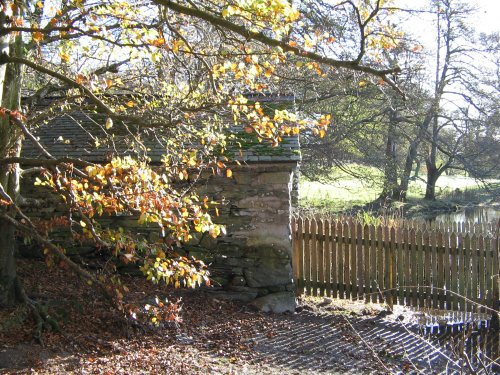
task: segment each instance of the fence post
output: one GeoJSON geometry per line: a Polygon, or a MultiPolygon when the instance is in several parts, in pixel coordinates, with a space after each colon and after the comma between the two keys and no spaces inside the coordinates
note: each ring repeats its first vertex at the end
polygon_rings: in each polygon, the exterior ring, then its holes
{"type": "MultiPolygon", "coordinates": [[[[302,246],[301,247],[300,241],[302,241],[302,233],[299,231],[298,224],[303,219],[293,216],[291,222],[292,246],[293,249],[292,260],[293,276],[294,278],[296,295],[298,296],[302,294],[300,287],[300,266],[301,254],[300,254],[302,246]]],[[[302,229],[300,224],[300,229],[302,229]]]]}

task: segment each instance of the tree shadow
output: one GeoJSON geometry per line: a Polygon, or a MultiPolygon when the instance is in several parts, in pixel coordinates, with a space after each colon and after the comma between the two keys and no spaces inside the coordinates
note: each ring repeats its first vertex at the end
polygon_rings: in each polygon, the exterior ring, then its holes
{"type": "Polygon", "coordinates": [[[389,321],[379,317],[354,317],[344,314],[320,315],[304,311],[298,314],[282,317],[286,322],[283,327],[272,333],[263,333],[254,338],[255,348],[266,360],[287,370],[296,370],[300,372],[328,372],[337,371],[345,373],[391,373],[414,370],[432,373],[459,369],[459,364],[448,350],[438,341],[422,332],[413,324],[407,325],[397,321],[389,321]]]}

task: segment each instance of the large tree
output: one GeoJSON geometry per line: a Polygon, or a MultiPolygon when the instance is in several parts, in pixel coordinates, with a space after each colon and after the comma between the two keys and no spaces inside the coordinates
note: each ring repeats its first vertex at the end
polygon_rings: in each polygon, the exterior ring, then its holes
{"type": "MultiPolygon", "coordinates": [[[[467,3],[456,0],[436,0],[430,2],[429,12],[435,16],[435,34],[436,44],[428,64],[427,77],[428,82],[433,82],[432,86],[424,86],[427,92],[424,104],[420,109],[420,118],[415,124],[416,131],[409,145],[398,191],[399,196],[405,197],[414,164],[421,155],[425,162],[427,176],[425,198],[431,200],[436,198],[436,182],[447,169],[472,169],[476,157],[466,149],[471,146],[471,132],[483,132],[479,129],[484,123],[481,119],[491,113],[485,101],[497,101],[498,93],[493,86],[486,84],[485,75],[494,56],[494,48],[480,41],[468,21],[477,9],[467,3]],[[464,143],[469,138],[469,146],[464,143]]],[[[471,173],[479,177],[479,173],[471,173]]]]}
{"type": "MultiPolygon", "coordinates": [[[[311,112],[332,112],[337,125],[323,140],[313,139],[305,146],[305,163],[313,177],[328,174],[334,165],[365,180],[370,180],[372,176],[364,176],[348,167],[353,161],[378,168],[383,173],[384,179],[377,178],[381,189],[380,199],[405,200],[410,181],[419,178],[420,167],[425,165],[426,181],[425,199],[435,199],[437,179],[448,169],[461,169],[478,178],[491,177],[491,167],[494,163],[498,143],[495,137],[484,137],[494,129],[493,119],[498,100],[498,65],[496,61],[498,53],[497,36],[478,36],[468,25],[469,18],[474,14],[474,7],[457,0],[430,1],[423,9],[401,9],[409,18],[422,16],[435,20],[434,37],[437,46],[424,46],[410,34],[398,38],[398,42],[382,52],[388,62],[401,66],[402,71],[398,76],[398,84],[405,92],[405,100],[372,78],[357,74],[305,81],[302,86],[310,98],[302,103],[311,112]]],[[[322,24],[321,16],[316,23],[322,24]]]]}
{"type": "Polygon", "coordinates": [[[277,85],[279,68],[293,59],[299,75],[304,70],[320,76],[346,69],[372,75],[396,89],[392,76],[398,69],[379,60],[375,63],[369,52],[379,48],[384,39],[369,26],[381,27],[380,17],[385,11],[382,1],[347,1],[333,7],[324,2],[320,7],[330,7],[329,19],[342,20],[351,33],[357,30],[357,54],[346,56],[343,44],[327,31],[301,27],[307,23],[298,10],[285,0],[243,1],[187,1],[153,0],[142,2],[63,0],[59,2],[20,0],[4,2],[0,15],[0,96],[1,100],[0,153],[0,306],[20,302],[33,304],[24,293],[15,268],[15,234],[30,238],[39,243],[47,255],[58,257],[90,284],[98,287],[119,306],[124,289],[114,276],[113,268],[101,270],[98,277],[66,256],[63,249],[50,239],[50,229],[55,223],[68,225],[76,237],[92,241],[115,257],[140,263],[145,274],[154,281],[191,286],[200,284],[206,276],[200,264],[193,260],[173,259],[172,246],[190,240],[192,232],[209,232],[216,237],[222,228],[213,223],[208,212],[210,203],[191,192],[176,189],[174,182],[187,179],[187,170],[211,167],[223,171],[227,168],[220,153],[224,149],[229,117],[264,140],[277,144],[283,136],[311,127],[321,134],[328,122],[327,116],[305,122],[283,111],[267,117],[257,105],[248,105],[243,92],[264,92],[277,85]],[[109,137],[95,140],[95,148],[104,142],[114,142],[113,132],[117,127],[127,132],[126,145],[135,151],[131,156],[114,158],[104,165],[96,165],[82,158],[55,157],[33,133],[38,127],[55,116],[76,111],[91,114],[109,137]],[[34,201],[24,198],[20,189],[20,176],[39,173],[37,185],[57,193],[66,207],[66,216],[42,223],[33,221],[23,211],[34,201]],[[162,244],[145,242],[120,231],[101,227],[95,219],[101,215],[123,213],[137,214],[141,223],[155,223],[167,238],[162,244]],[[153,137],[164,145],[165,153],[161,170],[151,170],[146,137],[153,137]],[[43,156],[39,158],[20,157],[23,140],[32,144],[43,156]],[[49,105],[41,105],[47,97],[53,98],[49,105]]]}

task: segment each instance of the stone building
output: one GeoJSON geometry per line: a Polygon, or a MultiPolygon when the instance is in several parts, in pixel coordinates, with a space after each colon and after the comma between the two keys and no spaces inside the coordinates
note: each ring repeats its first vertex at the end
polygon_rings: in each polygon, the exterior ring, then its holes
{"type": "MultiPolygon", "coordinates": [[[[198,180],[196,189],[203,195],[220,202],[218,222],[226,226],[227,235],[214,239],[208,235],[199,235],[184,247],[189,254],[205,261],[209,266],[214,285],[212,292],[223,298],[251,301],[264,311],[279,311],[293,310],[295,302],[292,276],[290,224],[292,197],[296,196],[294,180],[296,176],[300,159],[298,137],[286,137],[278,148],[259,142],[242,131],[235,130],[236,137],[244,141],[238,143],[241,147],[233,152],[232,159],[240,162],[231,166],[233,174],[231,178],[204,173],[198,180]]],[[[38,129],[37,134],[42,144],[56,157],[75,157],[98,163],[109,160],[110,154],[118,151],[108,146],[95,148],[95,140],[105,136],[104,130],[95,117],[77,112],[57,117],[38,129]]],[[[128,229],[149,235],[146,228],[138,225],[134,217],[114,217],[103,220],[103,224],[124,226],[128,229]]],[[[162,153],[161,146],[148,143],[148,156],[155,162],[159,162],[162,153]]],[[[39,151],[27,142],[22,153],[27,157],[39,157],[39,151]]],[[[47,207],[38,215],[52,215],[58,207],[47,207]]],[[[25,182],[24,191],[30,190],[30,184],[25,182]]]]}

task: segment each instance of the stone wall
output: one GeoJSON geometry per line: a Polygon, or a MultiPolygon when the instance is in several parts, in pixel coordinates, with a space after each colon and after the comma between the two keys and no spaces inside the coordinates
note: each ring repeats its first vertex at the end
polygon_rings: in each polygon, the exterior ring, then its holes
{"type": "Polygon", "coordinates": [[[226,296],[238,299],[248,300],[274,293],[293,291],[291,259],[292,253],[290,230],[291,194],[296,163],[266,164],[246,165],[233,169],[233,177],[229,179],[216,176],[207,176],[199,185],[200,193],[223,203],[219,209],[220,215],[217,221],[227,227],[227,235],[212,240],[205,235],[195,239],[188,247],[190,255],[203,259],[210,265],[214,280],[226,292],[226,296]]]}
{"type": "MultiPolygon", "coordinates": [[[[247,301],[254,300],[258,307],[272,311],[284,311],[294,309],[294,299],[291,260],[292,252],[290,226],[291,202],[294,178],[297,166],[297,162],[281,162],[283,163],[251,164],[232,167],[233,175],[231,179],[206,173],[198,179],[196,187],[200,194],[222,203],[218,206],[219,216],[214,220],[226,226],[227,234],[216,239],[208,235],[197,235],[185,248],[188,254],[203,260],[208,264],[214,283],[212,291],[221,297],[247,301]]],[[[148,229],[138,225],[133,217],[115,217],[102,220],[103,225],[123,226],[127,229],[141,232],[146,236],[154,236],[156,232],[148,233],[148,229]]],[[[58,211],[58,205],[54,204],[33,210],[32,216],[48,217],[58,211]]],[[[24,192],[32,196],[35,192],[30,184],[26,182],[24,192]]]]}

